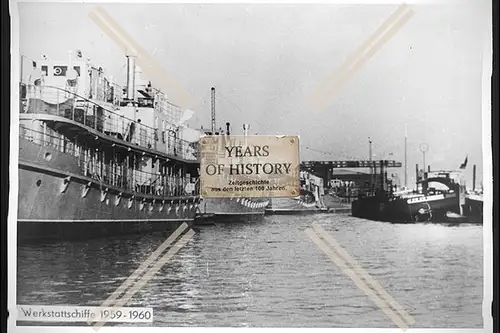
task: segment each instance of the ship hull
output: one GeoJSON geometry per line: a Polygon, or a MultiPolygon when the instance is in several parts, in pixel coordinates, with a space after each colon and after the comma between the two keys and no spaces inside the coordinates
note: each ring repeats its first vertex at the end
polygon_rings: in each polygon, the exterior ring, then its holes
{"type": "Polygon", "coordinates": [[[482,219],[483,215],[483,201],[482,197],[478,196],[474,196],[472,195],[465,198],[465,203],[463,209],[463,211],[464,215],[473,217],[480,218],[482,219]]]}
{"type": "MultiPolygon", "coordinates": [[[[83,221],[71,220],[73,221],[36,222],[32,221],[26,222],[21,222],[17,223],[18,244],[46,242],[49,241],[71,241],[114,237],[122,235],[143,234],[154,232],[159,232],[164,233],[166,237],[178,228],[184,222],[180,221],[169,221],[161,220],[157,221],[147,220],[129,220],[125,221],[107,220],[83,221]]],[[[192,220],[185,220],[188,225],[192,225],[192,220]]]]}
{"type": "Polygon", "coordinates": [[[108,186],[88,177],[82,176],[76,158],[49,147],[36,144],[20,137],[18,202],[17,231],[19,241],[39,239],[64,239],[104,237],[121,233],[134,233],[155,230],[173,230],[183,223],[193,221],[198,206],[196,197],[173,198],[127,193],[112,186],[108,186]]]}
{"type": "Polygon", "coordinates": [[[449,212],[459,213],[459,208],[458,199],[455,194],[446,195],[424,196],[408,199],[402,198],[398,198],[391,200],[385,197],[366,197],[355,200],[352,204],[352,216],[371,220],[380,221],[402,223],[407,223],[429,221],[442,221],[446,219],[446,214],[449,212]]]}
{"type": "Polygon", "coordinates": [[[305,202],[297,198],[273,198],[268,208],[266,208],[266,214],[273,215],[307,214],[311,214],[321,212],[327,212],[328,210],[326,207],[318,205],[316,202],[305,202]]]}
{"type": "Polygon", "coordinates": [[[203,216],[207,216],[207,219],[219,222],[248,221],[261,220],[265,213],[265,207],[267,206],[268,200],[267,199],[253,198],[204,198],[200,204],[200,211],[203,216]]]}

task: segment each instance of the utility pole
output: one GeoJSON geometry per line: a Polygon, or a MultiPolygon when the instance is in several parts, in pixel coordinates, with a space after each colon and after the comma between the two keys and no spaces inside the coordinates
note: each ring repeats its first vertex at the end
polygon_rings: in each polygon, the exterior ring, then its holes
{"type": "Polygon", "coordinates": [[[369,155],[370,175],[370,179],[371,185],[370,183],[371,190],[373,187],[373,172],[372,157],[372,142],[370,137],[368,137],[369,143],[369,155]]]}
{"type": "Polygon", "coordinates": [[[425,173],[425,165],[426,167],[425,158],[425,151],[423,151],[423,169],[425,173]]]}
{"type": "Polygon", "coordinates": [[[215,89],[213,86],[211,89],[211,127],[212,135],[215,135],[216,128],[215,109],[215,89]]]}
{"type": "Polygon", "coordinates": [[[422,152],[423,156],[423,172],[425,173],[426,166],[425,161],[425,155],[429,148],[428,144],[424,143],[421,143],[420,146],[420,151],[422,152]]]}
{"type": "MultiPolygon", "coordinates": [[[[369,143],[369,161],[372,162],[372,142],[370,138],[371,137],[368,137],[369,143]]],[[[371,162],[370,164],[370,168],[372,168],[371,162]]]]}

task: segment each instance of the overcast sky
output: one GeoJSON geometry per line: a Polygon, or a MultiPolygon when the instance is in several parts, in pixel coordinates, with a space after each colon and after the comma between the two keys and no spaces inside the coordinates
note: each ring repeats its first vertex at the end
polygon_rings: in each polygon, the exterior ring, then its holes
{"type": "MultiPolygon", "coordinates": [[[[340,67],[343,62],[398,6],[394,4],[378,5],[347,5],[327,3],[311,5],[289,4],[103,4],[103,8],[123,26],[144,48],[150,52],[193,99],[192,109],[196,112],[191,121],[192,126],[210,126],[210,87],[215,86],[217,90],[217,121],[219,126],[231,121],[233,132],[241,132],[242,123],[250,123],[252,133],[301,135],[302,159],[368,159],[368,137],[372,137],[374,158],[404,159],[404,124],[408,122],[408,176],[413,177],[416,162],[422,164],[422,156],[418,147],[424,141],[430,146],[425,161],[435,169],[456,169],[468,154],[470,160],[466,178],[471,179],[472,164],[478,164],[478,172],[482,172],[481,138],[482,92],[482,53],[488,33],[487,19],[491,14],[488,0],[440,1],[435,4],[410,5],[415,14],[364,66],[331,97],[323,109],[312,110],[307,98],[326,77],[340,67]]],[[[21,3],[19,7],[20,52],[31,58],[39,58],[43,52],[53,59],[67,59],[67,51],[79,49],[88,57],[102,65],[121,82],[125,83],[125,59],[122,50],[87,16],[97,4],[21,3]]]]}

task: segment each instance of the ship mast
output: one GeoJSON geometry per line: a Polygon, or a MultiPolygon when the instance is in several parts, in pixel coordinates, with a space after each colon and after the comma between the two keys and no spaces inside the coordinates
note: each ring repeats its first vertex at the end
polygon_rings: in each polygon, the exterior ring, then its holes
{"type": "Polygon", "coordinates": [[[408,186],[407,180],[408,176],[407,157],[407,125],[405,122],[405,129],[404,148],[404,165],[405,171],[404,184],[406,190],[408,186]]]}
{"type": "Polygon", "coordinates": [[[216,129],[215,110],[215,89],[213,86],[211,89],[211,128],[212,134],[215,134],[216,129]]]}
{"type": "Polygon", "coordinates": [[[127,55],[127,91],[126,89],[127,95],[127,99],[129,102],[134,104],[135,100],[135,57],[132,55],[127,55]]]}

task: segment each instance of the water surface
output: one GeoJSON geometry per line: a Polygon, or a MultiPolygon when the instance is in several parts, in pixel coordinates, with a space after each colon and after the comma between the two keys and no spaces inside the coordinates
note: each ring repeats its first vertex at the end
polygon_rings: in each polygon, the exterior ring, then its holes
{"type": "MultiPolygon", "coordinates": [[[[483,262],[482,225],[415,224],[394,224],[368,221],[344,215],[324,214],[310,216],[266,216],[264,220],[252,223],[222,224],[199,227],[195,236],[152,280],[131,299],[127,306],[154,307],[154,326],[238,326],[261,327],[396,327],[394,323],[318,248],[303,231],[315,221],[333,236],[392,296],[415,320],[414,328],[482,328],[483,262]]],[[[99,306],[166,238],[165,234],[158,233],[74,242],[61,242],[20,246],[18,254],[18,304],[99,306]]]]}

